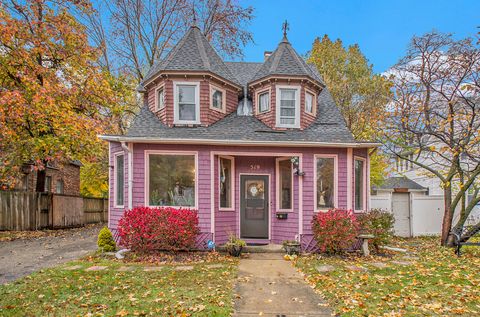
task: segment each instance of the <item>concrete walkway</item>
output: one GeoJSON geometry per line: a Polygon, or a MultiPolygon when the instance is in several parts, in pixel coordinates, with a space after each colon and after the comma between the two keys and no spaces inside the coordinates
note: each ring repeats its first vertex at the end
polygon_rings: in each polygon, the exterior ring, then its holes
{"type": "Polygon", "coordinates": [[[267,253],[259,253],[257,254],[250,254],[249,258],[241,259],[239,266],[239,274],[236,286],[236,295],[234,316],[276,316],[280,317],[307,316],[316,316],[323,317],[332,316],[332,313],[323,299],[309,286],[304,281],[302,277],[296,270],[289,261],[283,260],[283,254],[267,253]]]}

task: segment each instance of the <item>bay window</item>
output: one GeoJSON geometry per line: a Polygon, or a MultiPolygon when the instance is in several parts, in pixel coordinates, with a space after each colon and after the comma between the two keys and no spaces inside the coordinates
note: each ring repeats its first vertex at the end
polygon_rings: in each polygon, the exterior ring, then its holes
{"type": "Polygon", "coordinates": [[[124,205],[124,154],[119,154],[115,155],[114,165],[115,183],[114,187],[115,205],[117,207],[123,207],[124,205]]]}
{"type": "Polygon", "coordinates": [[[306,91],[305,94],[305,111],[310,114],[314,114],[315,108],[315,95],[308,91],[306,91]]]}
{"type": "Polygon", "coordinates": [[[293,182],[292,171],[292,164],[290,158],[284,159],[277,160],[277,190],[278,194],[277,207],[280,210],[293,210],[293,199],[292,195],[293,191],[292,180],[293,182]]]}
{"type": "Polygon", "coordinates": [[[336,157],[327,157],[317,156],[316,159],[316,203],[316,210],[325,210],[337,207],[336,206],[336,177],[335,173],[336,167],[336,157]]]}
{"type": "Polygon", "coordinates": [[[258,107],[258,113],[262,113],[266,112],[270,110],[270,96],[269,91],[259,92],[257,99],[258,107]]]}
{"type": "Polygon", "coordinates": [[[148,204],[151,206],[170,206],[191,207],[195,207],[196,165],[196,156],[193,154],[148,154],[147,182],[148,186],[148,204]]]}
{"type": "Polygon", "coordinates": [[[212,87],[211,90],[211,108],[215,110],[219,110],[220,111],[225,112],[226,108],[226,101],[225,90],[217,88],[218,87],[212,87]]]}
{"type": "Polygon", "coordinates": [[[220,157],[219,162],[219,177],[220,199],[220,208],[228,209],[233,208],[233,160],[228,158],[220,157]]]}
{"type": "Polygon", "coordinates": [[[191,82],[182,82],[180,83],[175,83],[175,100],[174,123],[181,124],[199,124],[200,122],[199,83],[191,82]]]}
{"type": "Polygon", "coordinates": [[[366,168],[365,160],[360,158],[356,158],[354,165],[354,178],[355,182],[354,187],[354,191],[355,195],[354,196],[355,210],[364,210],[365,208],[366,178],[366,174],[365,170],[366,168]]]}
{"type": "Polygon", "coordinates": [[[277,87],[277,100],[276,107],[277,105],[276,118],[276,127],[295,128],[299,128],[300,124],[299,111],[299,93],[300,87],[282,86],[277,87]]]}

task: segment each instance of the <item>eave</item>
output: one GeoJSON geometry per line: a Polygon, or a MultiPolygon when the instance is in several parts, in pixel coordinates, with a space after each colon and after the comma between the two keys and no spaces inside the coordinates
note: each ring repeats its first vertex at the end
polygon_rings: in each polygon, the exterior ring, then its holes
{"type": "Polygon", "coordinates": [[[346,148],[375,148],[381,146],[381,143],[376,143],[352,142],[348,143],[334,142],[323,142],[301,141],[267,141],[245,140],[232,140],[224,139],[220,140],[210,139],[181,139],[169,138],[147,137],[109,136],[111,135],[100,135],[99,138],[106,141],[115,142],[151,143],[156,144],[168,144],[217,145],[227,146],[231,145],[240,146],[264,146],[287,147],[313,147],[346,148]]]}

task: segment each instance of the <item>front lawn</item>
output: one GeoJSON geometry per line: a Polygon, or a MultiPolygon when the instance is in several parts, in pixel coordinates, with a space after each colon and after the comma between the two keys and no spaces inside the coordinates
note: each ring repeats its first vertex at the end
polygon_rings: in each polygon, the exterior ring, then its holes
{"type": "Polygon", "coordinates": [[[216,262],[188,263],[184,265],[165,265],[133,264],[103,259],[88,259],[72,262],[60,267],[39,272],[8,285],[0,286],[0,316],[153,316],[229,316],[232,311],[232,298],[233,280],[236,275],[236,261],[220,257],[216,262]],[[93,266],[107,267],[102,270],[94,271],[86,271],[93,266]]]}
{"type": "Polygon", "coordinates": [[[396,239],[392,245],[408,249],[408,254],[397,253],[390,258],[374,256],[367,258],[357,256],[337,257],[316,256],[300,257],[295,264],[306,274],[307,280],[321,292],[339,315],[344,316],[480,316],[480,247],[464,247],[460,258],[454,255],[453,249],[438,246],[439,238],[416,238],[414,239],[396,239]]]}

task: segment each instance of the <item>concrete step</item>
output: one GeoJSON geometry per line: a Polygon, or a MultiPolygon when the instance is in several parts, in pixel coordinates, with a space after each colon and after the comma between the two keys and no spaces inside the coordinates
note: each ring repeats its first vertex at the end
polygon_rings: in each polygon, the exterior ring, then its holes
{"type": "MultiPolygon", "coordinates": [[[[242,253],[285,253],[284,249],[283,249],[282,245],[278,244],[255,245],[250,245],[246,244],[248,245],[243,248],[242,253]]],[[[217,251],[224,252],[226,251],[224,247],[225,246],[218,246],[216,249],[217,251]]]]}

